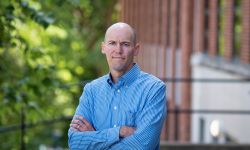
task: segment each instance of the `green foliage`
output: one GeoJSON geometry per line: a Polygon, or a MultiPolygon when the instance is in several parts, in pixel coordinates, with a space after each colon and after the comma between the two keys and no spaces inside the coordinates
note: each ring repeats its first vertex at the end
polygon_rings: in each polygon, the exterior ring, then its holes
{"type": "MultiPolygon", "coordinates": [[[[106,0],[102,1],[90,0],[54,0],[38,1],[32,0],[28,1],[14,0],[8,1],[0,1],[0,115],[0,125],[1,127],[20,123],[20,116],[21,110],[23,107],[27,122],[35,123],[41,120],[47,120],[64,116],[74,115],[73,114],[83,87],[79,85],[80,81],[93,79],[107,71],[107,65],[105,65],[105,59],[100,52],[100,46],[105,30],[111,23],[117,19],[116,0],[106,0]]],[[[27,130],[27,134],[25,138],[28,149],[37,149],[42,144],[52,146],[58,145],[63,147],[67,147],[67,131],[69,122],[49,127],[41,126],[27,130]]],[[[0,134],[0,149],[19,149],[20,145],[20,131],[14,131],[10,133],[0,134]]]]}
{"type": "Polygon", "coordinates": [[[235,55],[239,56],[240,54],[241,37],[242,27],[242,8],[241,10],[242,4],[242,0],[235,0],[234,17],[234,43],[235,55]]]}
{"type": "MultiPolygon", "coordinates": [[[[234,34],[233,45],[234,47],[233,51],[234,55],[239,56],[241,41],[240,34],[241,36],[242,28],[242,24],[241,20],[242,14],[241,6],[242,4],[242,0],[235,0],[234,3],[234,24],[234,34]]],[[[220,0],[219,3],[219,25],[218,48],[218,54],[222,56],[225,52],[225,8],[226,0],[220,0]]]]}
{"type": "Polygon", "coordinates": [[[220,0],[219,3],[219,29],[218,44],[218,53],[221,57],[222,56],[224,55],[225,47],[225,36],[224,38],[225,30],[224,32],[225,28],[225,16],[224,18],[225,12],[225,0],[220,0]]]}

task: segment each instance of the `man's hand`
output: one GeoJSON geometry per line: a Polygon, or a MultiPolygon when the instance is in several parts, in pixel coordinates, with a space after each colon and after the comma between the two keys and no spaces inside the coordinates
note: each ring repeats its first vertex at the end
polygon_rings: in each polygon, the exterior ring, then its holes
{"type": "Polygon", "coordinates": [[[70,126],[74,131],[78,131],[82,132],[87,131],[95,131],[95,130],[92,126],[86,119],[81,116],[76,116],[72,121],[70,125],[70,126]]]}
{"type": "Polygon", "coordinates": [[[127,126],[123,126],[120,128],[119,135],[120,137],[124,138],[133,134],[135,130],[135,129],[136,128],[127,126]]]}

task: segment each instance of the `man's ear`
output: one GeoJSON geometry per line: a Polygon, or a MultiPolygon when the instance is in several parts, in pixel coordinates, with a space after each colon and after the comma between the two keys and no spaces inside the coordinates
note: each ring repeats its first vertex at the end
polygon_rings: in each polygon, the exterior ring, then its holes
{"type": "Polygon", "coordinates": [[[137,56],[139,52],[140,48],[140,44],[138,42],[134,48],[134,56],[137,56]]]}
{"type": "Polygon", "coordinates": [[[105,53],[105,44],[106,43],[102,42],[101,47],[101,51],[104,55],[105,53]]]}

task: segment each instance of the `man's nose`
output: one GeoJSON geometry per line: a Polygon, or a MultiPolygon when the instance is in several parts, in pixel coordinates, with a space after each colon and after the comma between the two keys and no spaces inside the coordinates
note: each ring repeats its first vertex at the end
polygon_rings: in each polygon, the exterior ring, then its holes
{"type": "Polygon", "coordinates": [[[121,43],[117,43],[115,50],[117,53],[122,53],[122,44],[121,43]]]}

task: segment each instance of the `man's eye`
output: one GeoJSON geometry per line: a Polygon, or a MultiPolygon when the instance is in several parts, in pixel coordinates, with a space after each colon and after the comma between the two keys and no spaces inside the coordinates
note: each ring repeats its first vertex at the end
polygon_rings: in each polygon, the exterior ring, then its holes
{"type": "Polygon", "coordinates": [[[107,44],[111,45],[115,45],[117,43],[113,42],[110,42],[107,44]]]}
{"type": "Polygon", "coordinates": [[[123,43],[124,46],[129,47],[131,45],[128,43],[123,43]]]}

